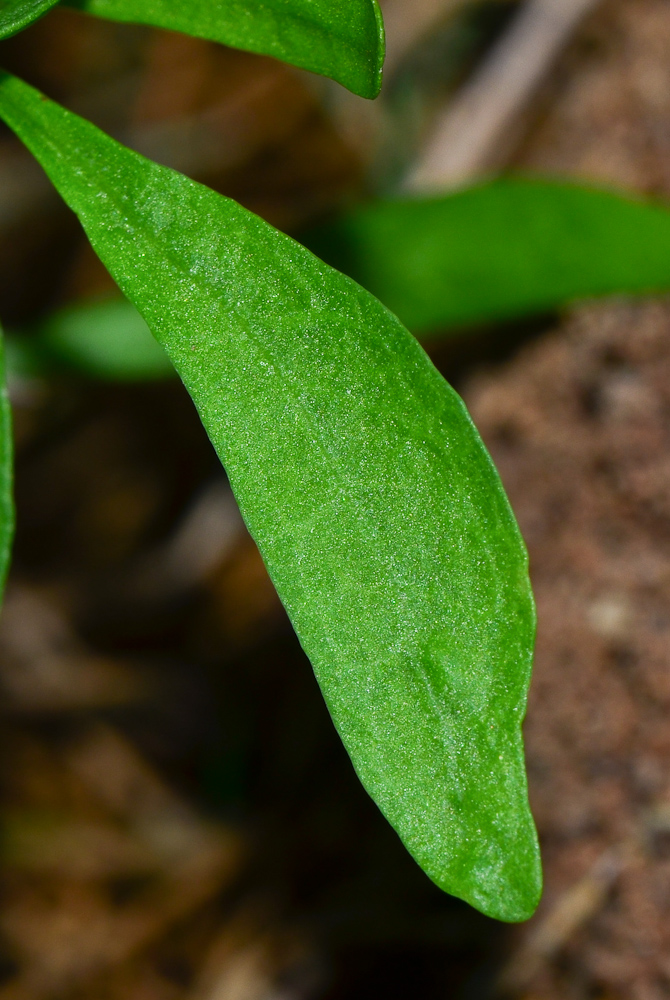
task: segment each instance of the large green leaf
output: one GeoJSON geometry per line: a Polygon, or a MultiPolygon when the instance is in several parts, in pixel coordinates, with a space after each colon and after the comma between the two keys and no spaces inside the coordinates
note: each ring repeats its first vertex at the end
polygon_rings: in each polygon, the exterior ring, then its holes
{"type": "Polygon", "coordinates": [[[0,600],[1,600],[10,560],[14,529],[13,476],[13,448],[11,410],[6,384],[4,350],[0,331],[0,600]]]}
{"type": "Polygon", "coordinates": [[[575,299],[612,293],[646,293],[670,290],[670,212],[661,207],[609,191],[537,179],[509,178],[483,184],[447,196],[382,202],[358,209],[308,237],[308,244],[324,259],[348,273],[377,296],[414,331],[433,331],[549,310],[575,299]]]}
{"type": "Polygon", "coordinates": [[[179,31],[242,49],[271,56],[307,70],[333,78],[360,96],[374,98],[379,93],[384,55],[384,33],[382,17],[377,0],[68,0],[69,4],[89,13],[114,20],[148,24],[179,31]]]}
{"type": "Polygon", "coordinates": [[[8,37],[18,32],[40,17],[55,4],[58,0],[0,0],[0,39],[8,37]]]}
{"type": "Polygon", "coordinates": [[[230,200],[132,152],[14,78],[0,81],[0,114],[33,151],[69,205],[77,212],[95,249],[167,351],[197,405],[204,424],[226,468],[244,516],[317,675],[331,713],[362,781],[423,868],[442,887],[501,920],[528,918],[538,901],[541,878],[536,836],[528,806],[521,733],[532,655],[534,612],[525,549],[496,472],[464,406],[405,328],[369,293],[230,200]]]}

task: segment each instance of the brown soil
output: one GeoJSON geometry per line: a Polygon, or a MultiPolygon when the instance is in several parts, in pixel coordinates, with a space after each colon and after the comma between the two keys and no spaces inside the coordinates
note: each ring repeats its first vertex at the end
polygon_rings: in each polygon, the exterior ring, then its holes
{"type": "MultiPolygon", "coordinates": [[[[667,304],[622,302],[582,307],[501,369],[475,375],[464,388],[465,397],[498,466],[529,547],[539,618],[536,665],[526,729],[531,798],[543,846],[547,890],[538,915],[516,935],[516,951],[502,976],[509,993],[535,998],[610,997],[650,1000],[670,996],[670,719],[670,308],[667,304]]],[[[664,0],[616,0],[603,5],[577,38],[535,107],[535,123],[514,163],[519,168],[596,180],[662,195],[670,195],[670,5],[664,0]]]]}
{"type": "Polygon", "coordinates": [[[670,857],[667,848],[670,825],[670,391],[670,308],[654,304],[596,306],[576,312],[563,326],[522,352],[504,371],[473,378],[465,397],[499,468],[529,548],[539,619],[536,664],[526,729],[531,798],[542,841],[547,890],[539,913],[519,935],[521,952],[509,974],[513,983],[533,985],[532,997],[663,997],[670,994],[670,857]]]}

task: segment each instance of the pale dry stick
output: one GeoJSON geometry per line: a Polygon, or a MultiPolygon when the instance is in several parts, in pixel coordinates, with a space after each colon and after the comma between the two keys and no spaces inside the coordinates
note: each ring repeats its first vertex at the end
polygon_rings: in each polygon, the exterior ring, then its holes
{"type": "Polygon", "coordinates": [[[289,1000],[304,995],[303,989],[294,990],[281,985],[298,974],[311,979],[314,974],[316,957],[301,934],[269,919],[262,902],[258,900],[250,905],[248,901],[224,922],[210,945],[199,970],[194,986],[187,996],[187,1000],[289,1000]]]}
{"type": "Polygon", "coordinates": [[[499,991],[505,995],[514,994],[527,988],[540,970],[543,964],[555,956],[580,928],[586,924],[602,907],[608,893],[621,873],[632,860],[638,847],[638,839],[633,837],[617,847],[609,849],[601,855],[587,874],[560,896],[555,905],[536,926],[524,944],[503,969],[497,984],[499,991]]]}
{"type": "Polygon", "coordinates": [[[404,189],[415,192],[439,191],[462,183],[491,167],[498,147],[584,16],[594,7],[599,0],[528,0],[481,67],[439,116],[417,164],[406,180],[404,189]]]}
{"type": "Polygon", "coordinates": [[[649,851],[653,837],[670,832],[670,803],[658,803],[641,816],[628,837],[602,853],[586,875],[565,891],[546,914],[538,920],[525,941],[503,969],[497,984],[499,992],[505,995],[517,994],[527,989],[544,964],[556,956],[588,921],[595,917],[605,904],[607,896],[621,874],[634,863],[644,858],[649,851]]]}
{"type": "Polygon", "coordinates": [[[172,596],[198,584],[221,564],[244,535],[246,529],[228,481],[221,477],[206,487],[188,510],[173,536],[168,541],[144,557],[131,584],[132,591],[139,596],[156,598],[172,596]]]}
{"type": "MultiPolygon", "coordinates": [[[[358,154],[364,163],[370,162],[388,137],[388,124],[383,100],[370,101],[353,94],[330,79],[299,71],[306,86],[316,94],[342,137],[358,154]]],[[[384,81],[388,81],[407,55],[422,37],[426,37],[435,26],[453,16],[472,0],[381,0],[386,36],[386,55],[384,63],[384,81]]]]}
{"type": "MultiPolygon", "coordinates": [[[[388,79],[395,71],[401,62],[422,38],[427,38],[433,28],[457,14],[460,9],[472,4],[473,0],[381,0],[386,37],[386,54],[384,64],[384,76],[388,79]]],[[[498,0],[501,4],[514,2],[512,0],[498,0]]]]}

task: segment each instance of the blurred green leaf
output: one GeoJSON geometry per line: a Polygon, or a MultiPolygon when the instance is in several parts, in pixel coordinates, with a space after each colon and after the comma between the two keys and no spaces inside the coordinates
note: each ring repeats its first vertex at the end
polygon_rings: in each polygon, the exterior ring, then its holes
{"type": "Polygon", "coordinates": [[[665,208],[614,192],[539,179],[509,178],[479,185],[447,196],[382,202],[355,210],[307,237],[307,243],[317,254],[364,285],[416,332],[435,331],[546,311],[576,299],[615,293],[649,293],[670,291],[670,212],[665,208]]]}
{"type": "Polygon", "coordinates": [[[137,380],[158,379],[174,375],[174,369],[164,350],[153,336],[142,316],[129,301],[119,298],[77,305],[58,312],[47,320],[40,329],[37,344],[52,358],[87,375],[108,380],[137,380]]]}
{"type": "Polygon", "coordinates": [[[47,374],[50,366],[44,357],[35,337],[5,331],[4,342],[5,374],[9,384],[35,380],[47,374]]]}
{"type": "Polygon", "coordinates": [[[11,411],[6,382],[3,338],[0,332],[0,600],[3,592],[10,561],[15,520],[13,498],[13,445],[11,411]]]}
{"type": "Polygon", "coordinates": [[[124,292],[139,308],[181,375],[224,464],[244,516],[317,675],[335,723],[364,784],[420,864],[437,884],[501,920],[522,920],[533,912],[540,892],[541,876],[536,836],[528,806],[521,731],[532,657],[534,611],[524,546],[496,472],[461,400],[442,378],[416,341],[376,299],[242,207],[177,173],[140,157],[13,77],[0,81],[0,114],[25,141],[82,222],[92,243],[124,292]]]}
{"type": "Polygon", "coordinates": [[[307,70],[330,77],[360,96],[373,99],[379,93],[384,55],[384,33],[382,16],[376,0],[235,0],[67,0],[68,4],[89,13],[113,20],[143,23],[175,30],[244,50],[271,56],[307,70]]]}
{"type": "Polygon", "coordinates": [[[0,39],[8,37],[20,31],[39,18],[55,4],[58,0],[0,0],[0,39]]]}

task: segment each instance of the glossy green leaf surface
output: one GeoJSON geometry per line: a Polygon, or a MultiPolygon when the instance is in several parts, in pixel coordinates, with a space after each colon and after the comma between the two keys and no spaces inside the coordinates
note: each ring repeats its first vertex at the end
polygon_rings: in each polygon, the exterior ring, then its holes
{"type": "Polygon", "coordinates": [[[271,56],[307,70],[330,77],[360,96],[374,98],[379,93],[385,48],[382,16],[376,0],[68,0],[69,4],[89,13],[113,20],[142,23],[175,30],[249,51],[271,56]]]}
{"type": "Polygon", "coordinates": [[[20,31],[39,18],[55,4],[58,0],[0,0],[0,39],[8,37],[20,31]]]}
{"type": "Polygon", "coordinates": [[[137,305],[183,379],[227,471],[242,512],[315,671],[331,713],[360,778],[421,866],[438,885],[497,918],[513,921],[529,917],[536,905],[542,884],[536,836],[528,806],[521,731],[532,658],[534,611],[524,546],[496,472],[463,404],[406,329],[370,294],[235,203],[132,152],[12,77],[0,81],[0,114],[38,158],[69,205],[77,212],[92,243],[126,296],[137,305]]]}
{"type": "Polygon", "coordinates": [[[13,445],[11,411],[6,382],[4,350],[0,331],[0,601],[3,593],[10,560],[15,520],[13,498],[13,445]]]}
{"type": "Polygon", "coordinates": [[[308,242],[318,255],[356,279],[378,297],[415,332],[432,331],[531,314],[552,309],[576,299],[615,293],[650,293],[670,290],[670,211],[614,192],[537,179],[509,178],[480,185],[446,196],[381,202],[356,210],[308,237],[308,242]]]}
{"type": "Polygon", "coordinates": [[[153,336],[141,315],[131,303],[121,297],[76,305],[60,311],[48,319],[40,328],[35,346],[51,358],[92,377],[108,380],[123,381],[158,379],[174,375],[174,369],[164,350],[153,336]]]}

